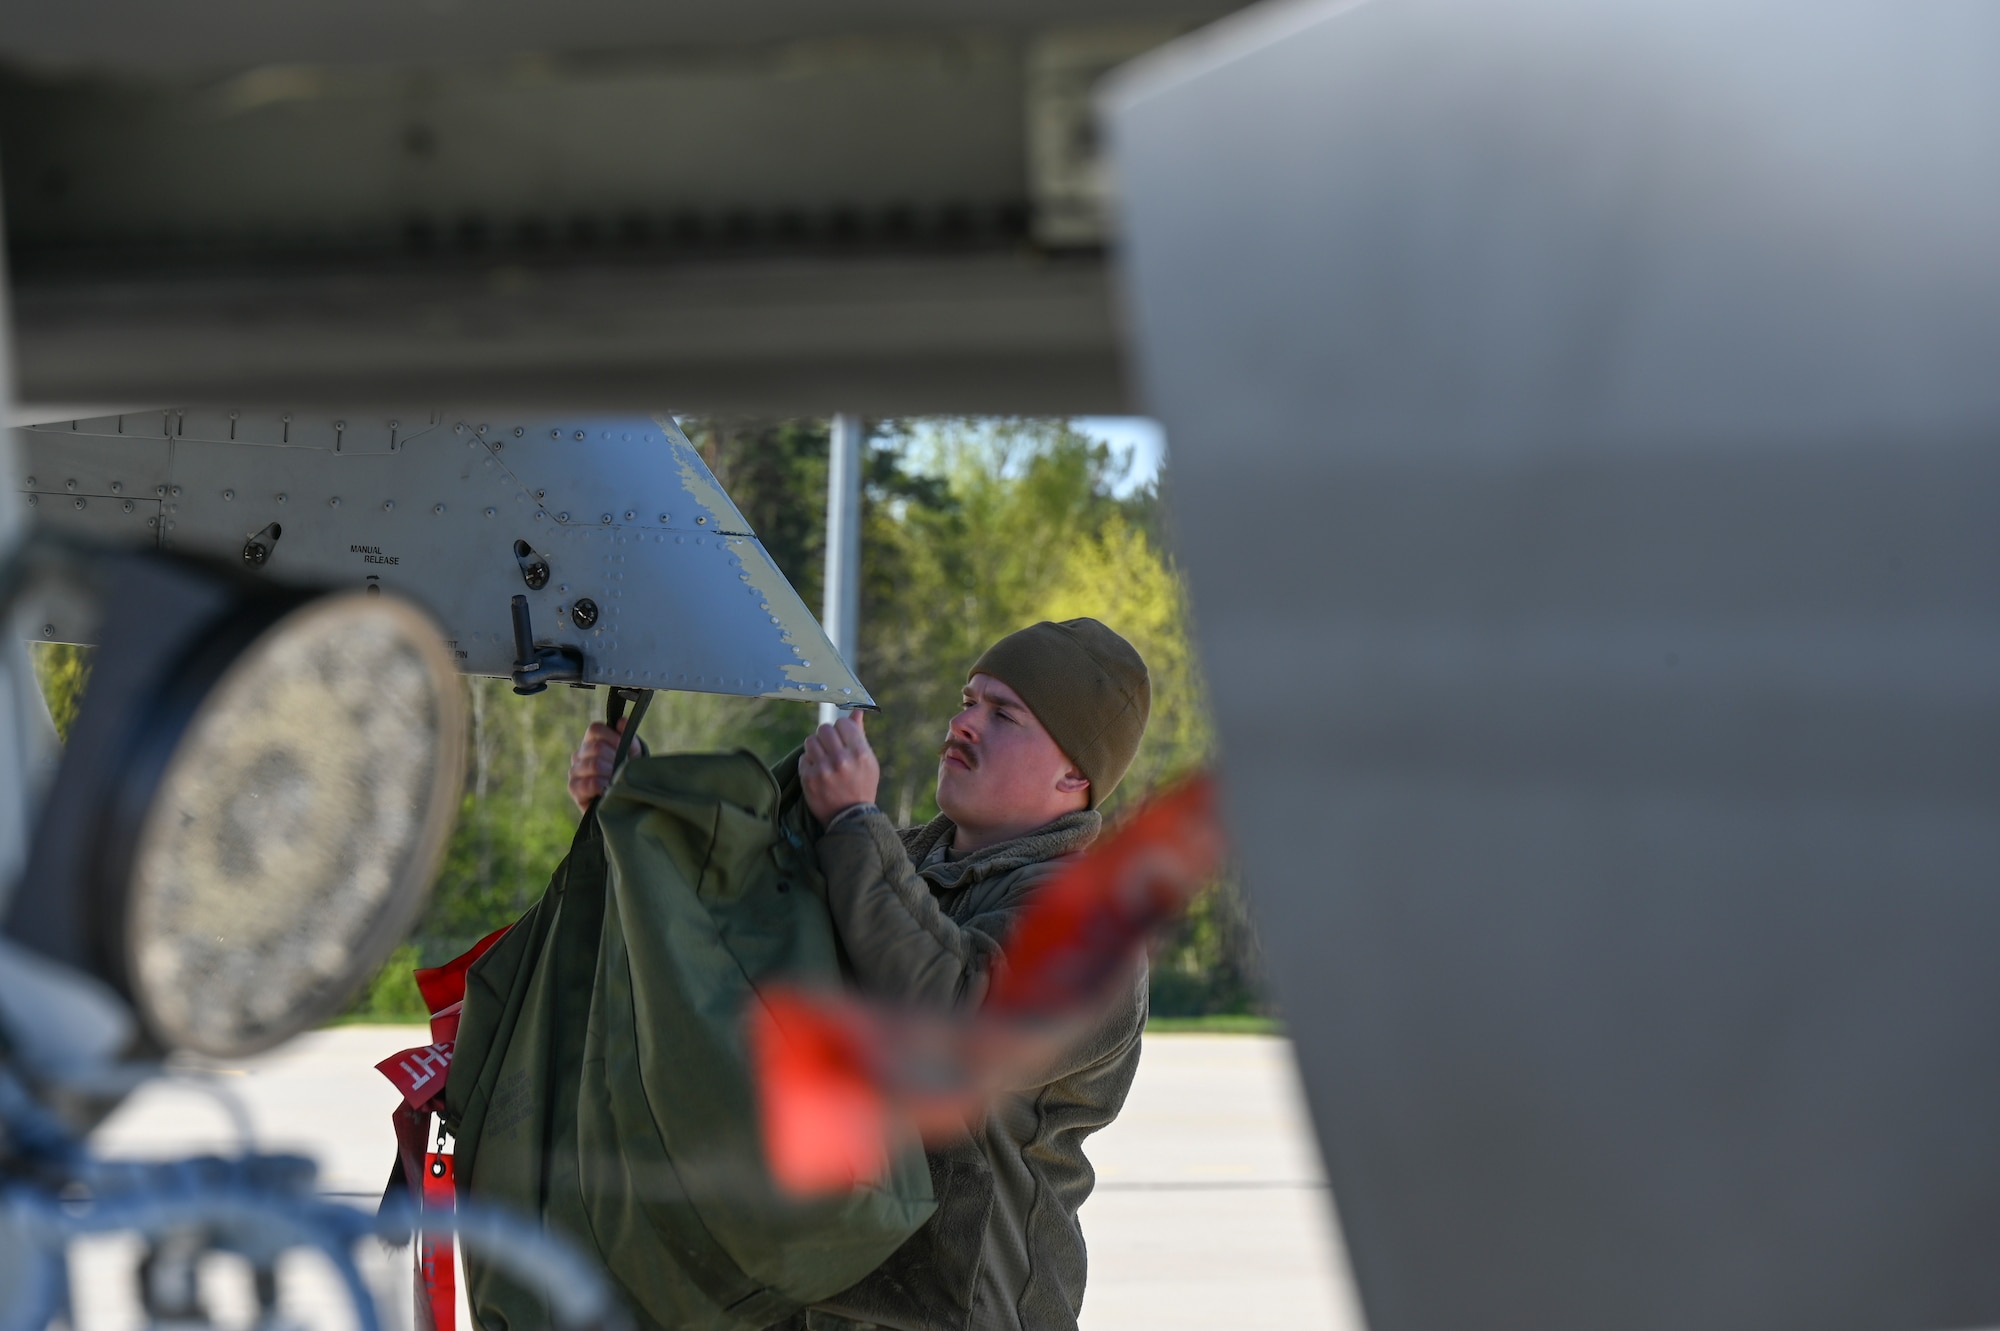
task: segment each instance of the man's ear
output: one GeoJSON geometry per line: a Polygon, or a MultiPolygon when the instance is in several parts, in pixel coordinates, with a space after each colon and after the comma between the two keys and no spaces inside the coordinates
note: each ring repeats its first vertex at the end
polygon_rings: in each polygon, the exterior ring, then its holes
{"type": "Polygon", "coordinates": [[[1065,795],[1080,793],[1088,790],[1091,782],[1073,765],[1058,778],[1056,789],[1065,795]]]}

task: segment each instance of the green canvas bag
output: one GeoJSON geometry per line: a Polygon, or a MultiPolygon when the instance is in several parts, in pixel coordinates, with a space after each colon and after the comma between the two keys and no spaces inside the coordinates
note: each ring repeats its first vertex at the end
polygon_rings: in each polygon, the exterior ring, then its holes
{"type": "MultiPolygon", "coordinates": [[[[927,1220],[934,1208],[929,1173],[917,1142],[902,1143],[880,1185],[803,1201],[777,1191],[765,1167],[743,1018],[765,981],[840,984],[842,965],[791,757],[774,772],[749,753],[632,758],[582,824],[538,905],[470,968],[446,1100],[461,1195],[535,1217],[600,1257],[643,1326],[682,1331],[757,1331],[867,1275],[927,1220]]],[[[466,1299],[482,1331],[542,1331],[552,1323],[543,1297],[489,1263],[467,1256],[466,1299]]]]}

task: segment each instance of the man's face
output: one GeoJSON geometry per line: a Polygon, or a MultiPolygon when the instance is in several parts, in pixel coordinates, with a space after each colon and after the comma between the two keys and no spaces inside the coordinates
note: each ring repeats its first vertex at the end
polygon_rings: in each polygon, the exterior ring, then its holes
{"type": "Polygon", "coordinates": [[[962,828],[1016,827],[1026,831],[1087,804],[1088,785],[1035,716],[1011,688],[989,675],[975,674],[964,688],[962,709],[950,723],[938,766],[937,802],[941,810],[962,828]]]}

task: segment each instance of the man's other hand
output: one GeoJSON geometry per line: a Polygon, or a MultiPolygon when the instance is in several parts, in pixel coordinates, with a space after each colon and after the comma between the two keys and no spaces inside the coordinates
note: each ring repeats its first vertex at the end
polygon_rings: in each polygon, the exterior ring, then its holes
{"type": "Polygon", "coordinates": [[[620,736],[630,718],[621,718],[616,729],[602,721],[589,724],[582,742],[575,754],[568,774],[568,791],[580,810],[584,810],[609,787],[620,736]]]}
{"type": "Polygon", "coordinates": [[[822,725],[806,741],[798,769],[808,809],[824,825],[841,811],[858,804],[875,802],[880,778],[879,763],[865,736],[861,710],[852,710],[832,725],[822,725]]]}

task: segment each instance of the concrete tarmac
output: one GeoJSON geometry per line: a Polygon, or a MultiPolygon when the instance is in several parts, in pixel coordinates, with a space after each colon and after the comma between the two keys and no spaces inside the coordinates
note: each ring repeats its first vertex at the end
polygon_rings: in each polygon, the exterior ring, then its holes
{"type": "MultiPolygon", "coordinates": [[[[1120,1121],[1092,1139],[1087,1150],[1098,1171],[1098,1187],[1081,1214],[1091,1259],[1082,1331],[1362,1331],[1327,1193],[1286,1041],[1268,1036],[1174,1034],[1148,1037],[1134,1090],[1120,1121]]],[[[142,1089],[97,1132],[94,1145],[104,1155],[157,1158],[174,1153],[226,1150],[236,1138],[230,1113],[241,1113],[259,1149],[300,1151],[320,1160],[323,1190],[358,1205],[374,1205],[394,1154],[389,1115],[397,1097],[373,1063],[428,1038],[421,1027],[350,1026],[307,1034],[272,1054],[142,1089]]],[[[111,1241],[79,1255],[73,1281],[82,1331],[118,1331],[139,1321],[129,1293],[130,1248],[111,1241]]],[[[324,1275],[302,1267],[287,1296],[287,1310],[314,1330],[349,1326],[324,1275]]],[[[407,1290],[406,1258],[370,1255],[383,1289],[407,1290]]],[[[242,1282],[223,1270],[214,1276],[217,1303],[248,1313],[242,1282]]],[[[407,1296],[391,1324],[407,1325],[407,1296]]]]}

